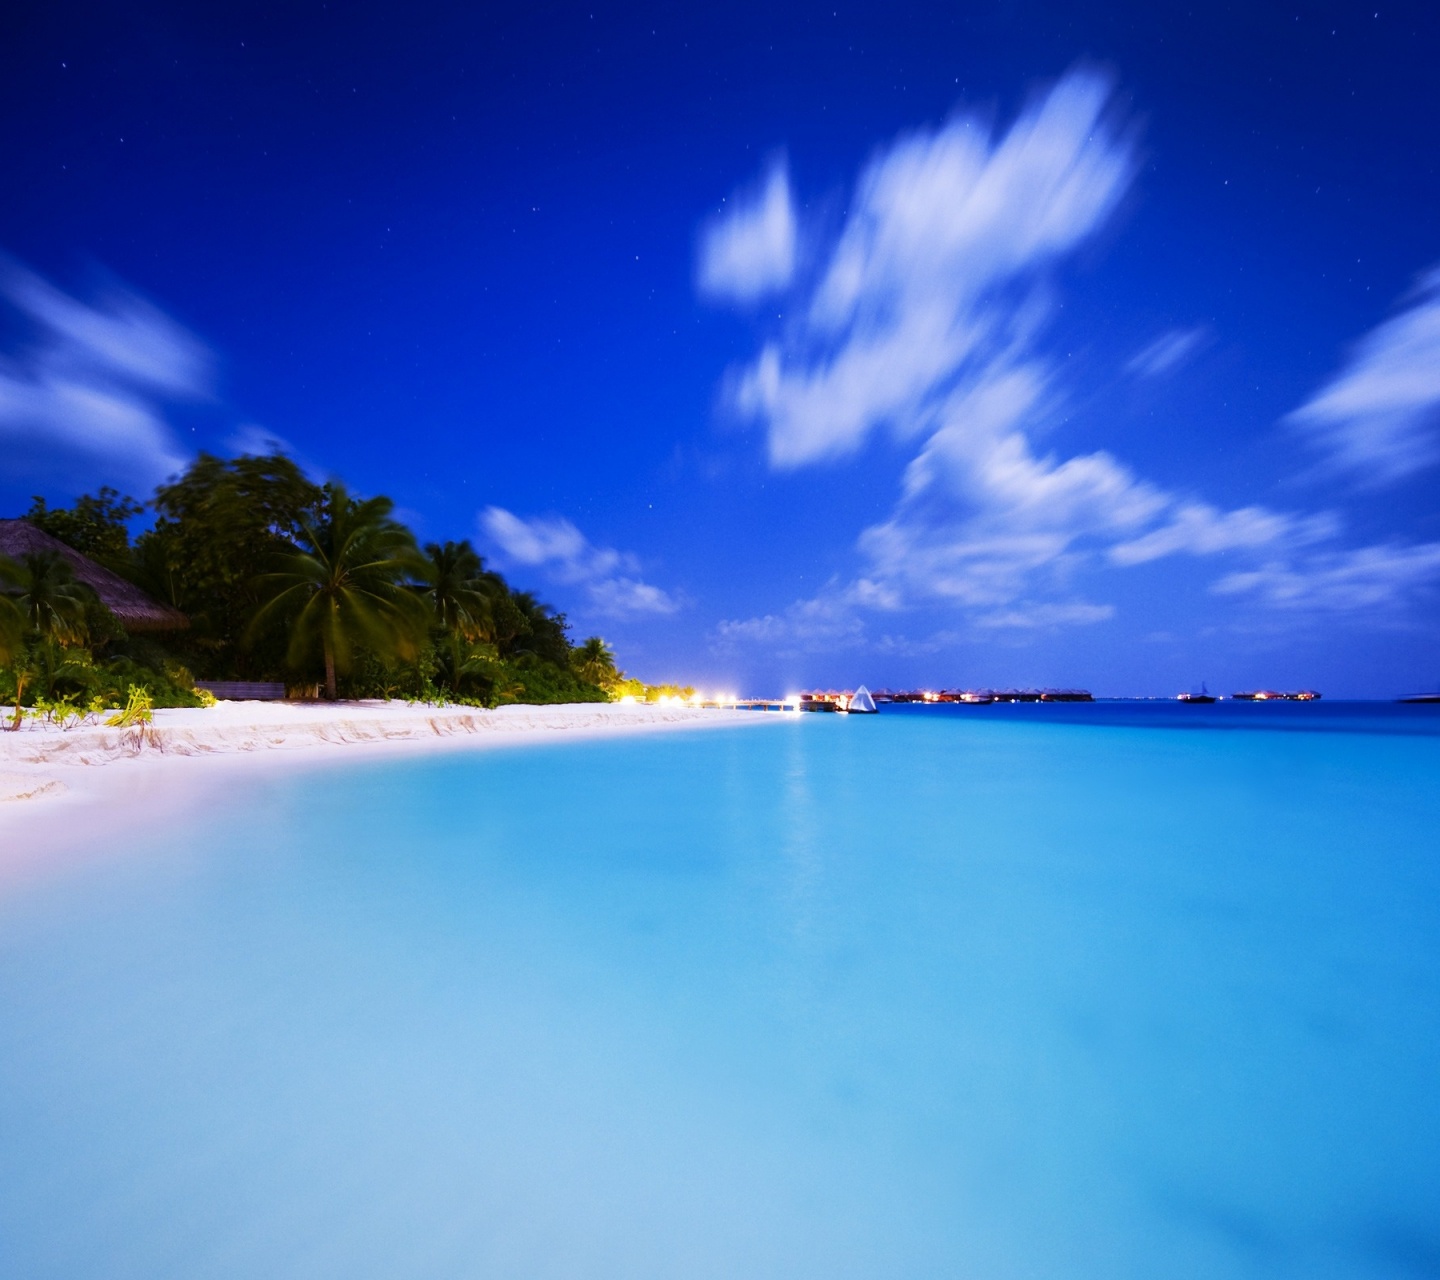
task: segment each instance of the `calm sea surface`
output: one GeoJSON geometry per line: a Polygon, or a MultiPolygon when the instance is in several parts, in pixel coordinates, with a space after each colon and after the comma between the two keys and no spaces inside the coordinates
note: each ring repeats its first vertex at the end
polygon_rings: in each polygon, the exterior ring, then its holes
{"type": "Polygon", "coordinates": [[[1185,1277],[1440,1277],[1440,715],[1434,707],[1319,706],[891,708],[875,718],[812,717],[746,728],[379,762],[238,783],[223,804],[111,857],[72,859],[0,884],[0,1275],[10,1278],[484,1277],[491,1280],[1185,1277]]]}

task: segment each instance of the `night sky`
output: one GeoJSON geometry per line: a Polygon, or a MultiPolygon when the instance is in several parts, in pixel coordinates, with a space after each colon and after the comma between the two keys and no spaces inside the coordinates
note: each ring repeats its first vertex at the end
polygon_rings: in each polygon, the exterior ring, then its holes
{"type": "Polygon", "coordinates": [[[285,448],[314,473],[393,497],[422,540],[468,537],[509,577],[567,612],[578,635],[605,634],[632,674],[763,694],[812,685],[1083,686],[1105,694],[1316,686],[1328,696],[1393,696],[1440,684],[1440,12],[1432,6],[1162,4],[580,6],[9,4],[0,19],[0,516],[111,484],[143,497],[196,453],[285,448]]]}

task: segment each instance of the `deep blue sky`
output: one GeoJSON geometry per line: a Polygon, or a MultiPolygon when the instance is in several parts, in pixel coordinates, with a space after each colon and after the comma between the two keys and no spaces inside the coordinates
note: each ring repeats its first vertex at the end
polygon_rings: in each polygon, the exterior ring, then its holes
{"type": "Polygon", "coordinates": [[[1435,502],[1440,302],[1425,274],[1440,264],[1440,21],[1427,6],[1079,4],[726,6],[188,5],[10,5],[0,17],[0,252],[0,514],[111,482],[140,495],[185,456],[278,438],[313,469],[394,498],[423,538],[471,537],[512,576],[613,641],[634,673],[772,693],[797,684],[1081,684],[1102,692],[1313,685],[1332,695],[1388,695],[1440,683],[1440,503],[1435,502]]]}

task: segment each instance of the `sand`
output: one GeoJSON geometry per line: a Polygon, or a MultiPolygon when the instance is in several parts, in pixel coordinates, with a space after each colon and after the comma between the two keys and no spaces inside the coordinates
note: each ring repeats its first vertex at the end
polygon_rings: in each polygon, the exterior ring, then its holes
{"type": "Polygon", "coordinates": [[[122,830],[174,810],[202,802],[207,791],[242,772],[329,766],[396,753],[512,747],[553,740],[772,722],[783,717],[678,705],[571,704],[556,706],[510,706],[489,710],[374,701],[357,703],[223,702],[211,708],[157,710],[152,725],[123,730],[93,724],[63,729],[27,721],[17,732],[0,732],[0,855],[47,846],[56,830],[122,830]]]}

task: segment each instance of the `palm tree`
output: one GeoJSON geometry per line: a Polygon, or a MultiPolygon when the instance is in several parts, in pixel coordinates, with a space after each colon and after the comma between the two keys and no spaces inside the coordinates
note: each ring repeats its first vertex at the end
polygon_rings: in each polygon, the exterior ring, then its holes
{"type": "Polygon", "coordinates": [[[614,652],[600,636],[591,636],[574,653],[573,661],[576,671],[587,682],[606,690],[621,677],[616,667],[614,652]]]}
{"type": "Polygon", "coordinates": [[[92,588],[76,579],[69,561],[59,551],[44,550],[24,555],[18,562],[7,560],[0,563],[0,590],[20,617],[22,629],[33,633],[45,640],[67,645],[84,642],[87,634],[86,609],[98,600],[92,588]]]}
{"type": "Polygon", "coordinates": [[[424,587],[422,595],[431,607],[434,624],[447,638],[450,646],[452,687],[457,689],[462,669],[462,643],[494,639],[494,600],[505,586],[497,576],[485,571],[483,561],[467,540],[460,542],[430,543],[424,547],[428,562],[421,576],[424,587]]]}
{"type": "Polygon", "coordinates": [[[297,551],[282,557],[275,572],[262,576],[271,593],[248,628],[251,636],[274,619],[291,614],[288,662],[297,667],[319,649],[324,663],[327,698],[337,699],[336,672],[349,669],[357,641],[383,656],[413,657],[424,625],[424,604],[405,584],[426,569],[409,531],[392,518],[393,502],[383,496],[361,501],[351,497],[340,483],[326,484],[318,518],[302,522],[297,551]]]}
{"type": "Polygon", "coordinates": [[[563,669],[568,664],[571,652],[567,636],[568,623],[564,614],[557,613],[548,605],[540,601],[530,592],[510,592],[509,596],[518,625],[510,643],[508,656],[530,653],[563,669]]]}
{"type": "Polygon", "coordinates": [[[26,686],[38,677],[51,691],[57,665],[55,647],[82,643],[87,637],[86,610],[99,601],[92,588],[76,579],[69,561],[58,551],[45,550],[24,555],[18,562],[0,556],[0,656],[13,670],[16,685],[14,716],[9,728],[17,730],[22,720],[21,705],[26,686]],[[39,648],[27,649],[26,634],[39,638],[39,648]]]}

